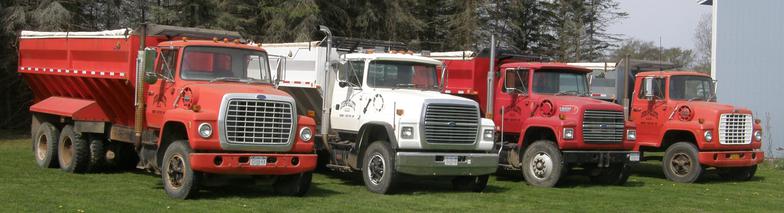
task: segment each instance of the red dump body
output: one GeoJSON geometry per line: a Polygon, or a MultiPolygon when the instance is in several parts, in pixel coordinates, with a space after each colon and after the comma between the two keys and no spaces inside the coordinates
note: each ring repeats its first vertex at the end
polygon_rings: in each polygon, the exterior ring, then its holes
{"type": "MultiPolygon", "coordinates": [[[[96,102],[83,104],[96,104],[93,111],[89,113],[70,112],[69,109],[78,109],[82,107],[62,107],[63,111],[58,112],[46,111],[40,113],[56,114],[64,116],[68,113],[79,116],[74,119],[97,121],[109,121],[113,123],[129,126],[133,125],[134,106],[135,64],[140,41],[139,36],[132,35],[127,38],[112,38],[90,39],[70,38],[20,39],[19,56],[19,72],[23,73],[34,94],[34,103],[43,104],[59,104],[64,102],[39,103],[52,96],[73,98],[85,100],[92,100],[96,102]]],[[[154,37],[147,37],[146,44],[155,45],[162,40],[154,37]]],[[[33,106],[30,110],[35,112],[39,109],[51,107],[37,107],[33,106]]]]}

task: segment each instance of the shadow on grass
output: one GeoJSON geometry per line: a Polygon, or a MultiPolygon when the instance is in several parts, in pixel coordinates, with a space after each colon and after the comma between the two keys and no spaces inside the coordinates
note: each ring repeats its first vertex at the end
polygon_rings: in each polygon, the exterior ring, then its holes
{"type": "MultiPolygon", "coordinates": [[[[632,174],[643,177],[655,178],[664,180],[668,180],[667,179],[662,170],[661,161],[654,161],[646,163],[641,163],[637,165],[632,168],[632,174]]],[[[721,178],[716,170],[711,168],[706,170],[702,175],[695,183],[698,184],[721,184],[735,182],[746,182],[744,181],[730,180],[721,178]]],[[[765,180],[765,177],[759,176],[758,175],[747,181],[761,181],[765,180]]]]}
{"type": "MultiPolygon", "coordinates": [[[[278,197],[286,197],[278,195],[274,192],[273,187],[274,178],[269,177],[261,178],[256,178],[248,176],[211,176],[213,177],[202,178],[203,183],[199,187],[199,191],[196,195],[195,199],[200,200],[210,200],[230,198],[255,198],[278,197]]],[[[312,182],[308,191],[304,197],[326,197],[338,194],[338,192],[320,187],[320,183],[312,182]]],[[[158,179],[152,188],[158,190],[164,190],[162,180],[158,179]]]]}
{"type": "MultiPolygon", "coordinates": [[[[410,175],[401,175],[400,181],[394,194],[418,194],[447,193],[462,192],[454,189],[451,182],[451,177],[412,176],[410,175]]],[[[323,174],[329,178],[340,181],[340,184],[354,186],[360,186],[364,187],[364,183],[360,172],[354,172],[348,173],[322,170],[319,174],[323,174]]],[[[501,193],[509,190],[509,188],[501,187],[488,184],[483,193],[501,193]]]]}
{"type": "MultiPolygon", "coordinates": [[[[571,174],[567,174],[560,180],[556,186],[556,188],[576,188],[599,187],[603,187],[608,185],[598,184],[590,181],[590,178],[584,174],[580,171],[576,171],[571,174]]],[[[496,180],[499,181],[517,182],[521,184],[527,184],[520,170],[499,170],[496,174],[496,180]]],[[[641,187],[645,185],[645,183],[636,181],[630,181],[621,186],[628,187],[641,187]]]]}

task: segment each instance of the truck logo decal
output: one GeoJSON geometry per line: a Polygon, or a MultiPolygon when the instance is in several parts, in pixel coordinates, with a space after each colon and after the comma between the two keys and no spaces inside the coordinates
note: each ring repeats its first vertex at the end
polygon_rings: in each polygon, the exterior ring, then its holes
{"type": "Polygon", "coordinates": [[[605,129],[603,128],[608,128],[608,125],[606,124],[600,124],[600,126],[598,127],[605,129]]]}
{"type": "Polygon", "coordinates": [[[456,127],[457,125],[457,123],[453,121],[452,121],[448,123],[448,126],[452,127],[456,127]]]}
{"type": "Polygon", "coordinates": [[[265,100],[267,97],[264,95],[257,95],[256,98],[260,100],[265,100]]]}

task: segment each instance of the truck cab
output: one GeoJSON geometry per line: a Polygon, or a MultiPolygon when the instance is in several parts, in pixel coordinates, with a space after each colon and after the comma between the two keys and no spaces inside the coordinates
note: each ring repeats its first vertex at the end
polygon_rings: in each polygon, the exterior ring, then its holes
{"type": "Polygon", "coordinates": [[[442,65],[441,61],[414,55],[404,51],[378,51],[374,49],[357,51],[356,46],[367,47],[385,46],[383,41],[336,37],[332,47],[329,36],[324,41],[303,43],[265,44],[265,48],[272,54],[286,56],[282,89],[301,96],[296,100],[312,100],[303,103],[303,113],[310,113],[319,120],[321,155],[327,158],[326,167],[343,172],[361,172],[367,190],[378,193],[392,193],[403,174],[418,176],[451,176],[455,187],[481,191],[486,187],[488,175],[497,171],[498,153],[493,151],[495,124],[489,119],[481,118],[478,104],[473,100],[440,93],[438,69],[442,65]],[[340,42],[351,43],[347,49],[340,42]],[[322,113],[315,113],[323,107],[322,113]]]}
{"type": "Polygon", "coordinates": [[[631,150],[635,147],[636,131],[632,123],[624,121],[623,108],[619,105],[591,98],[587,75],[591,70],[561,63],[545,62],[534,62],[542,59],[519,55],[499,49],[497,56],[485,50],[478,53],[467,51],[430,53],[429,57],[441,60],[445,63],[445,86],[443,92],[473,99],[479,102],[484,116],[493,119],[497,126],[497,147],[500,151],[499,167],[505,170],[520,172],[528,183],[535,186],[552,187],[569,171],[576,171],[577,167],[583,171],[595,182],[603,184],[624,184],[629,176],[629,166],[639,160],[639,153],[631,150]]]}
{"type": "Polygon", "coordinates": [[[634,79],[634,88],[629,98],[631,101],[629,113],[629,120],[637,124],[638,132],[638,143],[635,149],[644,152],[664,152],[663,163],[663,170],[668,179],[678,182],[693,182],[703,174],[706,168],[713,167],[718,169],[720,176],[730,179],[747,180],[754,176],[756,165],[763,161],[765,153],[760,150],[762,138],[760,120],[754,118],[750,109],[716,103],[715,82],[708,74],[686,71],[650,71],[637,73],[634,79]]]}

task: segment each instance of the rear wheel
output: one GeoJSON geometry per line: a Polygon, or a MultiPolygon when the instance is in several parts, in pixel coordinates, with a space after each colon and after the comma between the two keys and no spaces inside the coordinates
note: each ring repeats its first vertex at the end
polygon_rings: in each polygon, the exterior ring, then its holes
{"type": "Polygon", "coordinates": [[[189,160],[189,156],[192,151],[186,140],[180,140],[174,142],[168,146],[165,153],[161,170],[162,175],[161,176],[165,191],[170,197],[178,199],[185,199],[193,197],[198,190],[198,179],[199,175],[191,169],[191,165],[189,160]]]}
{"type": "Polygon", "coordinates": [[[304,196],[307,192],[311,184],[312,176],[312,172],[307,172],[303,173],[297,174],[279,176],[274,183],[274,190],[277,194],[287,196],[304,196]]]}
{"type": "Polygon", "coordinates": [[[48,122],[44,122],[38,126],[38,128],[33,136],[33,152],[35,156],[36,162],[40,167],[45,168],[53,168],[58,167],[57,151],[59,136],[59,132],[55,126],[48,122]]]}
{"type": "Polygon", "coordinates": [[[541,187],[552,187],[556,185],[565,172],[561,153],[556,146],[554,142],[543,140],[535,142],[528,147],[525,152],[523,158],[522,171],[525,179],[530,185],[541,187]]]}
{"type": "Polygon", "coordinates": [[[91,138],[89,144],[89,151],[90,155],[89,164],[89,171],[94,172],[103,169],[106,164],[106,152],[105,143],[103,139],[97,138],[91,138]]]}
{"type": "Polygon", "coordinates": [[[623,163],[613,164],[609,166],[611,167],[605,168],[601,168],[598,175],[594,175],[590,176],[591,181],[595,183],[607,185],[624,185],[627,181],[630,174],[630,165],[623,163]]]}
{"type": "Polygon", "coordinates": [[[483,175],[479,176],[461,176],[455,177],[452,181],[453,188],[460,190],[470,190],[474,192],[481,192],[486,188],[489,177],[489,175],[483,175]]]}
{"type": "Polygon", "coordinates": [[[747,181],[754,177],[755,174],[757,169],[757,165],[752,165],[754,166],[746,167],[723,168],[719,168],[719,176],[726,180],[745,181],[747,181]]]}
{"type": "Polygon", "coordinates": [[[75,132],[72,125],[67,125],[62,129],[58,143],[58,157],[60,166],[63,171],[71,173],[82,173],[88,170],[90,154],[89,151],[89,145],[87,141],[81,137],[81,135],[75,132]]]}
{"type": "Polygon", "coordinates": [[[394,169],[395,162],[394,161],[394,152],[387,141],[376,141],[369,146],[366,151],[362,161],[364,165],[362,168],[363,180],[368,190],[375,193],[388,194],[392,193],[395,185],[399,178],[397,173],[394,169]]]}
{"type": "Polygon", "coordinates": [[[671,181],[683,183],[692,183],[699,179],[704,171],[704,169],[698,160],[697,153],[698,153],[697,148],[693,144],[686,142],[679,142],[672,145],[665,151],[662,168],[665,175],[671,181]]]}

